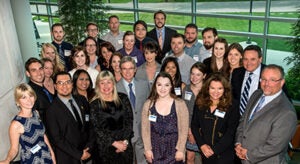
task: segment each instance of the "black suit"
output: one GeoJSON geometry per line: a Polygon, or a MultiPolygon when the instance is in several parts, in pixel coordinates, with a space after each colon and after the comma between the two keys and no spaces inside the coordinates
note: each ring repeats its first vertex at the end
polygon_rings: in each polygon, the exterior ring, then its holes
{"type": "Polygon", "coordinates": [[[82,96],[73,96],[73,97],[77,104],[80,109],[83,121],[83,125],[80,130],[78,124],[72,114],[68,108],[58,96],[53,100],[51,107],[47,109],[46,114],[47,130],[51,144],[52,144],[56,158],[57,164],[65,164],[69,163],[76,164],[80,164],[80,160],[83,153],[83,149],[89,147],[91,151],[94,140],[90,140],[93,135],[93,131],[89,131],[89,120],[85,119],[89,114],[89,105],[86,99],[82,96]]]}
{"type": "MultiPolygon", "coordinates": [[[[165,31],[164,42],[161,56],[157,57],[157,60],[160,64],[162,61],[162,60],[165,56],[165,54],[171,50],[171,40],[172,36],[176,34],[177,32],[177,31],[167,27],[165,27],[165,31]]],[[[147,36],[153,39],[158,43],[157,32],[156,33],[156,28],[153,29],[147,33],[147,36]]]]}
{"type": "MultiPolygon", "coordinates": [[[[33,109],[37,110],[39,113],[44,124],[45,122],[45,112],[48,107],[49,109],[50,104],[51,104],[49,99],[45,92],[43,91],[44,89],[47,90],[47,89],[34,83],[31,81],[28,82],[28,83],[32,88],[35,92],[37,96],[37,100],[35,102],[33,109]]],[[[52,97],[55,95],[53,95],[48,91],[49,95],[50,93],[52,97]]]]}

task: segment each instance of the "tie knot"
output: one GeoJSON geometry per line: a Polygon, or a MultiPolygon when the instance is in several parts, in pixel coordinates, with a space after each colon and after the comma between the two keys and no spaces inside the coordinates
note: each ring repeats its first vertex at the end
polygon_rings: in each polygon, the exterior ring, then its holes
{"type": "Polygon", "coordinates": [[[252,76],[253,74],[253,72],[251,72],[250,71],[249,76],[252,76]]]}
{"type": "Polygon", "coordinates": [[[71,99],[67,100],[70,101],[68,102],[72,104],[73,100],[71,99]]]}
{"type": "Polygon", "coordinates": [[[129,88],[132,88],[132,85],[134,84],[130,83],[128,84],[129,88]]]}

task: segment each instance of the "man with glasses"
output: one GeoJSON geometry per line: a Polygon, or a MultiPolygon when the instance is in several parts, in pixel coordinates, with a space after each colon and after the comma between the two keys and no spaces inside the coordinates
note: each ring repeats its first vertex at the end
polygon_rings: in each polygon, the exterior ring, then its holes
{"type": "MultiPolygon", "coordinates": [[[[87,37],[93,37],[97,42],[97,49],[99,49],[101,43],[104,42],[106,42],[98,37],[99,32],[98,25],[96,23],[92,22],[91,22],[87,24],[86,27],[86,31],[87,37]]],[[[84,46],[84,41],[83,41],[79,43],[80,44],[77,45],[84,46]]]]}
{"type": "Polygon", "coordinates": [[[37,96],[33,109],[34,109],[38,110],[43,123],[45,123],[45,118],[44,120],[46,110],[50,105],[53,99],[53,95],[43,86],[44,78],[44,71],[42,62],[39,59],[35,58],[32,57],[27,60],[25,64],[26,74],[26,75],[29,79],[29,80],[28,84],[32,87],[35,92],[37,96]]]}
{"type": "Polygon", "coordinates": [[[77,96],[71,94],[73,88],[72,83],[71,75],[66,72],[60,72],[55,75],[54,79],[55,85],[54,85],[57,92],[57,97],[53,101],[53,102],[46,112],[46,122],[47,132],[55,154],[57,163],[66,163],[79,164],[84,163],[90,158],[91,154],[90,154],[94,141],[92,131],[89,125],[89,105],[85,97],[79,95],[77,96]]]}
{"type": "Polygon", "coordinates": [[[117,84],[117,88],[118,92],[121,92],[126,94],[130,100],[133,112],[133,127],[134,135],[132,139],[131,140],[132,145],[134,149],[134,157],[135,157],[134,161],[139,164],[146,164],[146,160],[144,156],[144,147],[143,142],[141,136],[141,116],[142,110],[144,103],[148,97],[150,90],[149,86],[147,81],[135,78],[134,77],[137,69],[136,66],[135,60],[129,56],[125,56],[121,59],[120,64],[122,78],[117,84]]]}
{"type": "Polygon", "coordinates": [[[287,152],[288,144],[292,137],[296,129],[297,122],[297,118],[295,110],[292,104],[282,89],[285,82],[283,68],[277,65],[272,64],[265,67],[261,73],[260,84],[261,89],[256,90],[251,96],[247,105],[246,110],[240,121],[236,134],[236,142],[235,147],[236,155],[241,159],[243,164],[257,163],[255,164],[287,163],[285,156],[287,152]]]}

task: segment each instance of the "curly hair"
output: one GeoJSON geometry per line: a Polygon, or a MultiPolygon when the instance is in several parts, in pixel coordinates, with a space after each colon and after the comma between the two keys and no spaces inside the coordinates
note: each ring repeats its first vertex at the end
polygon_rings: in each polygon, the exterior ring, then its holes
{"type": "Polygon", "coordinates": [[[217,72],[211,74],[204,83],[202,88],[196,99],[196,104],[199,108],[200,109],[206,109],[206,108],[211,106],[213,102],[212,101],[210,98],[209,92],[209,88],[211,84],[212,81],[216,82],[220,82],[223,86],[224,88],[224,92],[219,101],[217,108],[222,111],[227,111],[229,107],[232,103],[231,87],[229,82],[221,73],[217,72]]]}

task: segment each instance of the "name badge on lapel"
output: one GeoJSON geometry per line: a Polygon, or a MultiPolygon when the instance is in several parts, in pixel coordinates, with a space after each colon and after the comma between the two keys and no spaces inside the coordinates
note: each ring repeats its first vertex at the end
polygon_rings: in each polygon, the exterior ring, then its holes
{"type": "Polygon", "coordinates": [[[184,99],[190,101],[192,96],[192,92],[186,91],[185,90],[185,94],[184,99]]]}
{"type": "Polygon", "coordinates": [[[34,154],[40,150],[41,149],[41,145],[40,147],[37,143],[35,146],[30,149],[30,150],[32,153],[33,154],[34,154]]]}
{"type": "Polygon", "coordinates": [[[226,112],[218,110],[219,109],[216,109],[214,115],[221,118],[225,118],[224,117],[226,113],[226,112]]]}
{"type": "Polygon", "coordinates": [[[150,120],[148,121],[155,122],[156,122],[157,116],[153,115],[149,115],[148,119],[150,120]]]}
{"type": "Polygon", "coordinates": [[[89,118],[90,118],[89,114],[85,114],[85,121],[88,122],[89,122],[89,118]]]}

